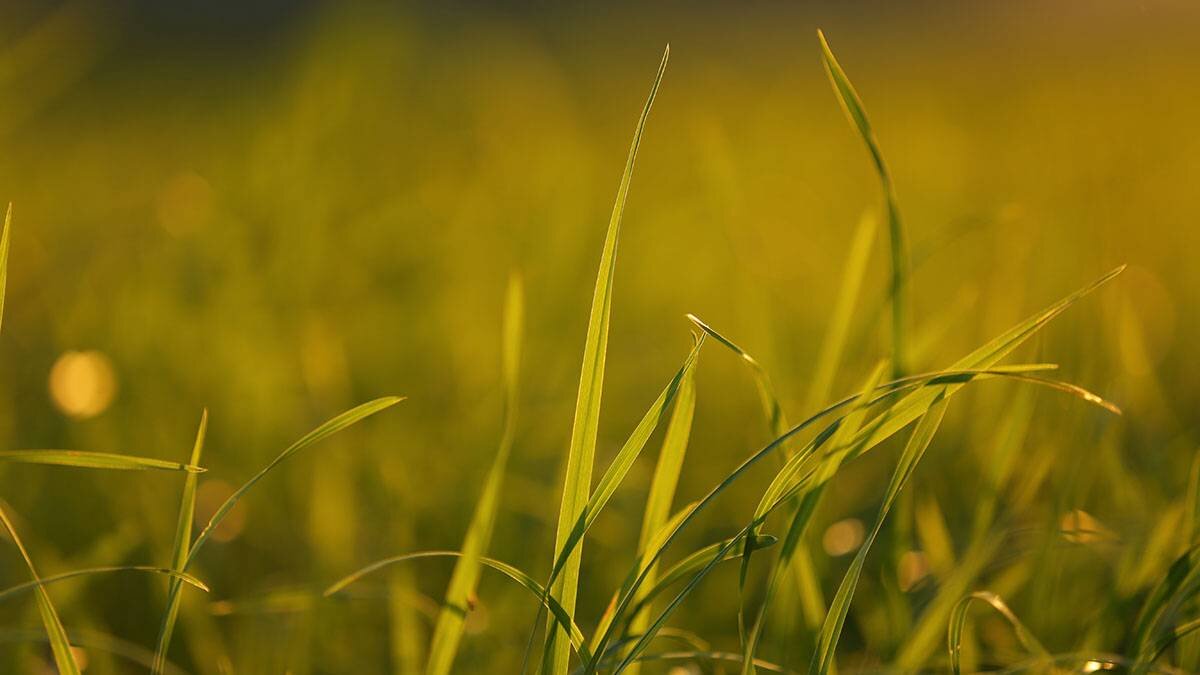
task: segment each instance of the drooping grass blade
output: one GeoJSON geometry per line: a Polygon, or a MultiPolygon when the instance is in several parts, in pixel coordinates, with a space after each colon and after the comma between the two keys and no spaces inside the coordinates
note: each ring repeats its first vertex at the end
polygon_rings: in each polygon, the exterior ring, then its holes
{"type": "MultiPolygon", "coordinates": [[[[563,490],[556,533],[554,555],[556,560],[563,550],[588,499],[597,436],[606,357],[616,256],[620,227],[638,150],[648,117],[669,57],[668,45],[636,127],[607,231],[591,306],[571,438],[564,475],[563,490]]],[[[578,547],[568,556],[563,575],[551,585],[551,592],[570,615],[574,610],[578,587],[582,548],[578,547]]],[[[548,651],[552,657],[543,666],[543,672],[553,675],[566,675],[569,663],[569,649],[560,639],[561,631],[551,625],[547,633],[548,651]]]]}
{"type": "Polygon", "coordinates": [[[192,474],[204,473],[205,469],[192,463],[186,464],[155,459],[110,453],[67,450],[36,449],[38,450],[27,450],[0,451],[0,464],[5,462],[52,465],[85,468],[134,471],[132,470],[145,470],[180,471],[192,474]]]}
{"type": "Polygon", "coordinates": [[[1036,658],[1049,658],[1050,654],[1016,616],[1002,599],[996,594],[986,591],[972,592],[960,600],[952,609],[947,638],[952,672],[956,675],[961,674],[961,644],[968,611],[972,602],[977,601],[985,603],[1002,615],[1011,626],[1018,640],[1030,655],[1036,658]]]}

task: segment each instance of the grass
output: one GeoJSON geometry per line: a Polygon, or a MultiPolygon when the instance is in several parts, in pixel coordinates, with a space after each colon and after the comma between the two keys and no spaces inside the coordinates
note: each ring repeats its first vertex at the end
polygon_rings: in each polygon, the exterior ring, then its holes
{"type": "MultiPolygon", "coordinates": [[[[0,521],[24,563],[27,579],[0,591],[0,601],[14,603],[32,591],[43,633],[0,634],[3,640],[44,642],[59,673],[81,673],[80,653],[130,656],[154,673],[176,672],[182,659],[201,672],[228,672],[214,653],[186,654],[173,644],[204,621],[250,616],[243,653],[287,650],[280,645],[332,643],[346,669],[383,670],[387,651],[403,673],[508,672],[520,651],[521,668],[551,675],[660,672],[676,663],[716,672],[831,672],[997,670],[1005,666],[1051,672],[1110,669],[1170,672],[1194,656],[1200,597],[1200,547],[1194,543],[1200,506],[1200,462],[1193,463],[1178,515],[1188,546],[1176,546],[1169,526],[1158,549],[1175,560],[1161,571],[1148,563],[1131,592],[1101,598],[1073,619],[1104,626],[1070,641],[1046,618],[1023,622],[1006,597],[1033,604],[1026,589],[1043,570],[1069,567],[1033,564],[1027,550],[1040,546],[1044,558],[1081,553],[1115,568],[1122,563],[1097,530],[1033,521],[1021,504],[1039,491],[1038,425],[1098,428],[1122,409],[1087,388],[1050,375],[1069,368],[1040,360],[1058,346],[1050,339],[1038,345],[1038,361],[1016,359],[1058,317],[1122,274],[1119,266],[1016,323],[958,359],[921,371],[915,345],[924,325],[911,314],[914,271],[891,175],[855,88],[820,32],[817,47],[836,97],[865,143],[883,191],[890,259],[884,296],[892,309],[886,328],[858,309],[872,282],[870,262],[878,220],[868,211],[849,237],[833,303],[802,397],[804,417],[788,415],[789,399],[758,355],[771,352],[754,337],[733,339],[693,313],[675,320],[694,329],[690,348],[621,442],[611,442],[601,424],[620,235],[636,162],[670,54],[664,54],[637,122],[605,234],[591,299],[569,437],[558,438],[562,467],[551,555],[512,531],[507,504],[526,496],[536,511],[552,510],[553,498],[530,487],[522,439],[561,430],[543,414],[562,392],[527,394],[522,374],[551,360],[526,352],[527,300],[536,318],[544,287],[511,275],[500,314],[499,372],[500,437],[487,440],[490,461],[480,481],[464,466],[449,467],[459,508],[428,514],[413,500],[419,534],[433,539],[450,533],[458,549],[419,550],[419,540],[390,555],[350,547],[357,571],[315,571],[305,586],[282,588],[220,559],[217,530],[290,459],[405,400],[389,395],[346,409],[295,441],[220,500],[202,510],[202,482],[218,472],[201,464],[237,451],[229,436],[209,437],[209,410],[202,411],[187,463],[122,454],[63,450],[0,450],[5,479],[41,465],[138,472],[178,496],[167,566],[120,564],[140,544],[96,546],[104,565],[40,557],[48,537],[39,534],[27,549],[5,503],[0,521]],[[112,572],[137,572],[165,583],[153,652],[130,650],[121,639],[78,630],[87,606],[66,589],[112,572]],[[709,385],[699,357],[710,340],[736,356],[751,376],[759,411],[736,418],[736,391],[709,385]],[[848,563],[823,555],[814,533],[834,517],[873,514],[848,563]],[[964,489],[974,492],[955,512],[944,505],[961,486],[925,483],[921,471],[935,456],[948,463],[957,452],[964,489]],[[732,469],[714,459],[708,437],[714,423],[745,430],[732,469]],[[929,569],[904,589],[894,576],[896,551],[912,545],[929,569]],[[255,600],[198,604],[191,588],[226,599],[230,582],[260,588],[255,600]],[[399,623],[410,613],[429,625],[427,654],[416,657],[423,630],[399,623]],[[603,534],[608,521],[631,521],[633,542],[603,534]],[[1038,405],[1037,392],[1062,395],[1053,418],[1038,405]],[[887,337],[885,350],[860,337],[878,328],[887,337]],[[851,395],[834,398],[840,383],[861,382],[851,395]],[[304,638],[278,638],[276,620],[304,638]],[[697,488],[688,472],[718,477],[697,488]],[[523,556],[520,564],[500,559],[500,548],[523,556]],[[398,575],[396,571],[421,564],[422,574],[398,575]],[[900,500],[919,494],[908,516],[900,500]],[[714,421],[702,413],[715,411],[734,418],[714,421]],[[595,464],[608,458],[604,471],[594,481],[595,464]],[[867,494],[852,503],[841,490],[867,494]],[[73,602],[52,602],[51,588],[73,602]],[[40,575],[40,567],[71,569],[40,575]],[[652,468],[646,450],[659,449],[652,468]],[[387,598],[387,620],[377,609],[387,598]]],[[[0,319],[8,273],[11,205],[0,238],[0,319]]],[[[373,445],[360,453],[333,446],[328,452],[378,455],[424,480],[400,455],[373,445]]],[[[618,385],[632,401],[620,401],[623,414],[651,395],[618,385]]],[[[334,472],[335,463],[318,455],[303,473],[334,472]]],[[[457,425],[491,415],[487,412],[449,415],[457,425]]],[[[263,515],[251,527],[289,529],[263,515]]],[[[288,518],[287,508],[267,506],[263,514],[288,518]]],[[[357,514],[349,509],[339,526],[353,528],[357,514]]],[[[325,672],[302,660],[295,672],[325,672]]],[[[92,474],[62,471],[64,482],[92,474]]]]}

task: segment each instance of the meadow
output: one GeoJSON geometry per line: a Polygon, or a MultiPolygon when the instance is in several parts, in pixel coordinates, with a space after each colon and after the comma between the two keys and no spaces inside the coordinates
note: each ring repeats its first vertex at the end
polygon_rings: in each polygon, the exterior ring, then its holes
{"type": "Polygon", "coordinates": [[[527,8],[249,5],[241,10],[72,1],[55,6],[0,8],[0,200],[9,203],[0,251],[0,673],[628,673],[1195,672],[1200,670],[1200,368],[1187,353],[1200,336],[1196,178],[1200,12],[1186,4],[853,5],[527,8]]]}

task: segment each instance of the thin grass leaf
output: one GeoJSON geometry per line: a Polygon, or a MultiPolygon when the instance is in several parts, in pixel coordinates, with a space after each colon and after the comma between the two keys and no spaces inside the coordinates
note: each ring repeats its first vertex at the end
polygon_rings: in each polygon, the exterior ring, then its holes
{"type": "MultiPolygon", "coordinates": [[[[174,539],[171,562],[172,569],[182,572],[185,570],[190,550],[195,507],[195,501],[198,479],[195,474],[190,474],[185,480],[174,539]]],[[[180,606],[182,587],[173,578],[168,585],[167,601],[156,644],[155,656],[152,671],[153,675],[160,675],[167,661],[167,651],[172,637],[180,606]]],[[[200,463],[206,435],[208,419],[208,411],[204,408],[189,461],[193,465],[200,463]]]]}
{"type": "Polygon", "coordinates": [[[12,213],[12,203],[10,202],[7,207],[2,231],[0,231],[0,326],[2,326],[7,279],[8,261],[8,257],[10,242],[10,228],[12,213]]]}
{"type": "Polygon", "coordinates": [[[33,589],[61,581],[84,576],[121,572],[141,572],[164,575],[182,583],[186,583],[205,592],[210,590],[206,584],[189,574],[166,568],[151,566],[129,565],[131,566],[105,566],[76,570],[37,579],[0,590],[0,601],[33,589]]]}
{"type": "Polygon", "coordinates": [[[61,675],[79,675],[80,670],[73,653],[65,630],[33,563],[4,508],[0,507],[0,522],[18,549],[36,586],[36,594],[39,611],[49,642],[55,663],[61,675]]]}
{"type": "Polygon", "coordinates": [[[430,675],[444,675],[450,672],[462,636],[470,596],[474,593],[480,573],[480,557],[487,551],[493,531],[503,480],[514,439],[524,300],[520,278],[515,275],[510,278],[505,304],[503,326],[503,375],[505,402],[503,429],[499,447],[462,546],[462,556],[456,563],[434,631],[426,671],[430,675]]]}
{"type": "MultiPolygon", "coordinates": [[[[553,616],[557,625],[569,631],[569,646],[575,648],[585,662],[591,659],[584,637],[582,633],[562,606],[546,592],[545,588],[525,572],[504,562],[481,556],[478,561],[484,566],[499,572],[531,592],[553,616]]],[[[370,564],[344,577],[328,587],[323,593],[326,598],[340,592],[365,577],[381,569],[397,563],[424,558],[445,557],[461,558],[462,553],[455,551],[421,551],[383,559],[370,564]]]]}
{"type": "MultiPolygon", "coordinates": [[[[655,535],[668,521],[678,481],[686,453],[694,415],[696,400],[694,370],[690,370],[683,379],[672,412],[649,489],[637,551],[638,557],[644,557],[653,541],[655,535]]],[[[634,614],[629,629],[635,635],[643,630],[649,618],[645,611],[634,614]]],[[[657,562],[647,573],[646,586],[653,586],[657,576],[657,562]]],[[[631,670],[631,675],[636,675],[637,667],[631,670]]]]}
{"type": "Polygon", "coordinates": [[[909,301],[908,294],[908,279],[911,267],[906,234],[902,223],[895,191],[891,176],[858,94],[830,48],[822,31],[818,30],[818,36],[822,52],[822,60],[827,74],[844,111],[861,136],[869,152],[880,181],[884,197],[891,247],[891,283],[893,374],[895,378],[901,377],[909,366],[907,351],[907,329],[909,301]]]}
{"type": "Polygon", "coordinates": [[[1151,663],[1156,644],[1170,632],[1182,608],[1200,592],[1200,544],[1196,544],[1171,565],[1167,573],[1146,598],[1135,623],[1132,640],[1134,657],[1139,667],[1151,663]]]}
{"type": "Polygon", "coordinates": [[[814,654],[810,672],[819,675],[829,672],[835,657],[836,648],[867,555],[879,533],[888,513],[927,449],[944,416],[947,405],[946,399],[937,399],[926,414],[922,416],[904,449],[896,469],[893,474],[878,515],[872,530],[859,549],[843,579],[831,604],[829,612],[818,636],[818,649],[814,654]]]}
{"type": "Polygon", "coordinates": [[[130,471],[141,470],[183,471],[192,474],[202,473],[207,470],[194,464],[184,464],[156,459],[110,453],[66,450],[38,449],[34,450],[22,450],[0,451],[0,463],[6,462],[51,465],[86,468],[130,471]]]}
{"type": "MultiPolygon", "coordinates": [[[[149,650],[138,645],[99,631],[73,630],[75,645],[86,650],[91,654],[102,653],[114,656],[147,669],[151,668],[153,663],[153,655],[149,650]]],[[[26,642],[47,643],[47,638],[44,631],[8,628],[0,629],[0,644],[8,644],[26,642]]],[[[168,664],[164,675],[187,675],[187,673],[173,664],[168,664]]]]}
{"type": "MultiPolygon", "coordinates": [[[[590,310],[580,381],[564,478],[562,498],[556,532],[554,555],[556,560],[563,551],[588,500],[599,420],[608,338],[616,254],[621,222],[638,150],[650,111],[669,58],[669,44],[664,54],[635,130],[608,227],[590,310]]],[[[574,611],[578,588],[582,547],[578,547],[567,557],[564,573],[551,587],[551,592],[569,614],[574,611]]],[[[544,672],[554,675],[566,675],[569,663],[569,649],[561,641],[560,631],[551,626],[546,633],[551,659],[543,664],[544,672]]]]}
{"type": "Polygon", "coordinates": [[[296,453],[362,420],[402,401],[405,397],[383,397],[360,405],[342,413],[324,423],[291,445],[239,488],[218,508],[207,524],[193,542],[182,568],[187,569],[194,560],[196,555],[212,534],[244,494],[281,463],[296,453]]]}
{"type": "Polygon", "coordinates": [[[1051,655],[1022,623],[998,595],[985,591],[978,591],[963,597],[953,608],[948,628],[948,645],[952,671],[956,675],[961,675],[961,645],[968,611],[973,600],[988,604],[1007,620],[1019,641],[1028,653],[1037,659],[1048,659],[1051,655]]]}

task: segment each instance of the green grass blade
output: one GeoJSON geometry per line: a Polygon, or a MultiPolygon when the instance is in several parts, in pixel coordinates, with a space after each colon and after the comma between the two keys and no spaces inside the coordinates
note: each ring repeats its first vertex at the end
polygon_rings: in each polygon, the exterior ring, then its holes
{"type": "Polygon", "coordinates": [[[894,377],[901,377],[908,367],[907,346],[908,279],[911,265],[906,237],[891,176],[858,94],[830,48],[823,33],[818,29],[818,36],[822,52],[822,60],[827,74],[844,111],[861,136],[869,152],[880,181],[884,196],[891,246],[891,284],[893,371],[894,377]]]}
{"type": "Polygon", "coordinates": [[[499,504],[499,498],[506,468],[514,437],[524,298],[520,278],[514,275],[510,280],[505,305],[503,327],[503,375],[505,398],[503,430],[498,451],[491,468],[462,547],[462,556],[456,562],[442,608],[439,614],[431,643],[426,672],[430,675],[444,675],[450,672],[462,635],[470,596],[474,592],[480,573],[480,559],[489,546],[499,504]]]}
{"type": "Polygon", "coordinates": [[[189,574],[166,568],[151,566],[132,565],[128,566],[107,566],[82,569],[41,578],[0,590],[0,601],[33,589],[60,581],[85,576],[121,572],[141,572],[164,575],[182,583],[186,583],[205,592],[211,590],[203,582],[189,574]]]}
{"type": "MultiPolygon", "coordinates": [[[[185,480],[173,546],[171,564],[173,569],[182,573],[185,569],[190,550],[198,477],[194,474],[189,474],[185,480]]],[[[156,675],[162,673],[167,661],[167,653],[177,619],[181,598],[181,585],[173,578],[168,585],[167,601],[157,640],[152,672],[156,675]]],[[[208,419],[208,411],[204,408],[189,461],[192,465],[200,463],[206,435],[208,419]]]]}
{"type": "Polygon", "coordinates": [[[875,523],[870,533],[859,549],[836,593],[825,621],[818,636],[818,648],[813,657],[810,673],[825,675],[833,665],[837,645],[867,554],[878,535],[889,511],[931,442],[943,418],[947,405],[947,399],[938,398],[926,414],[922,416],[904,449],[897,467],[893,474],[875,523]]]}
{"type": "Polygon", "coordinates": [[[327,421],[291,445],[239,488],[219,507],[204,528],[192,543],[190,551],[184,561],[183,570],[188,568],[198,552],[207,541],[213,531],[224,519],[244,494],[281,463],[298,452],[362,420],[402,401],[404,397],[383,397],[360,405],[344,412],[327,421]]]}
{"type": "MultiPolygon", "coordinates": [[[[652,545],[654,536],[667,522],[686,453],[694,416],[696,396],[695,390],[694,371],[689,371],[681,384],[663,442],[647,498],[637,552],[639,557],[644,557],[652,545]]],[[[629,632],[637,634],[643,631],[649,618],[646,612],[634,613],[629,632]]],[[[657,564],[653,564],[646,574],[646,587],[652,587],[657,579],[657,564]]],[[[638,672],[636,667],[631,670],[631,674],[638,672]]]]}
{"type": "Polygon", "coordinates": [[[60,675],[79,675],[80,670],[73,653],[66,632],[56,611],[30,557],[4,509],[0,507],[0,522],[18,549],[36,586],[36,594],[39,611],[51,648],[54,660],[60,675]]]}
{"type": "Polygon", "coordinates": [[[1018,640],[1030,655],[1037,658],[1049,658],[1050,654],[1016,616],[1002,599],[996,594],[985,591],[972,593],[962,598],[953,608],[948,628],[948,646],[952,672],[956,675],[961,674],[961,645],[968,611],[973,601],[980,601],[989,605],[1005,618],[1012,627],[1018,640]]]}
{"type": "MultiPolygon", "coordinates": [[[[563,490],[556,534],[554,556],[556,560],[562,552],[588,500],[599,420],[608,337],[616,253],[621,222],[638,150],[648,117],[669,57],[669,45],[664,54],[635,130],[607,231],[591,305],[579,387],[563,484],[563,490]]],[[[567,558],[564,573],[550,588],[554,597],[570,613],[574,611],[578,587],[582,547],[577,547],[567,558]]],[[[555,638],[562,634],[552,626],[548,631],[551,659],[544,664],[544,671],[553,675],[566,675],[569,663],[568,646],[555,638]]]]}
{"type": "Polygon", "coordinates": [[[8,260],[8,255],[10,243],[10,228],[12,213],[12,205],[10,201],[7,207],[2,231],[0,231],[0,325],[2,325],[7,280],[8,260]]]}
{"type": "Polygon", "coordinates": [[[116,470],[149,470],[180,471],[192,474],[203,473],[205,469],[194,464],[185,464],[149,458],[109,453],[67,450],[36,449],[38,450],[27,450],[0,451],[0,463],[6,462],[51,465],[86,468],[116,470]]]}
{"type": "MultiPolygon", "coordinates": [[[[528,590],[536,597],[551,614],[560,627],[569,627],[569,646],[575,648],[585,661],[591,659],[583,634],[573,622],[564,608],[552,597],[547,593],[545,588],[525,572],[504,562],[481,556],[478,561],[484,566],[499,572],[528,590]]],[[[324,592],[324,596],[328,597],[338,593],[367,576],[379,570],[398,563],[418,559],[440,557],[449,557],[460,558],[463,553],[456,551],[421,551],[383,559],[370,564],[344,577],[328,587],[324,592]]]]}
{"type": "Polygon", "coordinates": [[[843,270],[843,275],[837,299],[818,356],[815,369],[806,398],[804,410],[815,410],[829,399],[832,392],[833,380],[847,343],[850,325],[866,272],[877,225],[875,218],[869,212],[863,214],[855,230],[843,270]]]}

